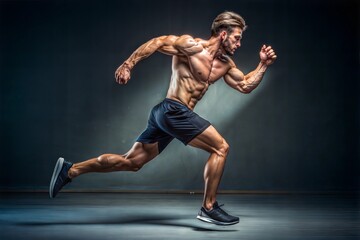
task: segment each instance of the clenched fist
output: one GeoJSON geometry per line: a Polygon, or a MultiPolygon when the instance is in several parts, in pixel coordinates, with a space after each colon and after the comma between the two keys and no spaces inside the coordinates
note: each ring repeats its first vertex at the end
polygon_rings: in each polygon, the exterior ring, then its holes
{"type": "Polygon", "coordinates": [[[128,64],[129,63],[124,62],[123,64],[119,66],[115,73],[115,78],[117,83],[121,84],[125,84],[130,80],[131,76],[130,72],[130,68],[128,64]]]}
{"type": "Polygon", "coordinates": [[[260,51],[260,58],[261,62],[267,64],[265,65],[270,65],[274,62],[277,57],[275,51],[271,48],[273,47],[269,46],[263,45],[260,51]]]}

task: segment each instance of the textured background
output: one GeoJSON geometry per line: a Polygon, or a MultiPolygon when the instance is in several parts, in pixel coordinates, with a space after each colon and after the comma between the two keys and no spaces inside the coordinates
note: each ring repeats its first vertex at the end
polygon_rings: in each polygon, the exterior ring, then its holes
{"type": "MultiPolygon", "coordinates": [[[[231,148],[220,190],[317,191],[358,191],[359,185],[359,4],[354,1],[234,1],[139,1],[121,3],[114,1],[0,1],[0,138],[0,189],[47,189],[55,161],[59,156],[77,162],[106,153],[125,153],[145,127],[149,112],[153,106],[164,98],[169,82],[171,57],[157,53],[137,65],[132,74],[132,78],[127,86],[117,85],[114,80],[114,71],[139,45],[153,37],[169,34],[188,34],[208,39],[212,20],[222,11],[231,10],[241,14],[250,26],[243,36],[242,46],[234,56],[238,67],[246,73],[256,67],[259,61],[258,52],[263,43],[272,45],[277,52],[278,60],[267,72],[261,85],[250,95],[240,94],[226,86],[222,80],[213,85],[195,110],[214,125],[230,144],[231,148]]],[[[174,140],[162,154],[137,173],[87,174],[75,180],[68,189],[114,190],[176,190],[203,189],[202,173],[208,154],[174,140]]]]}

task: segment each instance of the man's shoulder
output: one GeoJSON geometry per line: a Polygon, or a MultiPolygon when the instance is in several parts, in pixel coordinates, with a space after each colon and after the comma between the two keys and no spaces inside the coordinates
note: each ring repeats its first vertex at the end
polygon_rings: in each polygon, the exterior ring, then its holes
{"type": "Polygon", "coordinates": [[[203,40],[199,38],[194,38],[190,35],[182,35],[176,41],[174,46],[179,50],[187,55],[189,54],[193,54],[199,52],[203,50],[203,40]]]}
{"type": "Polygon", "coordinates": [[[184,35],[180,35],[178,38],[178,39],[190,41],[194,41],[198,43],[203,44],[207,43],[207,40],[197,37],[195,37],[191,35],[187,34],[182,34],[184,35]]]}
{"type": "Polygon", "coordinates": [[[208,40],[207,40],[200,38],[194,38],[195,41],[205,47],[208,45],[208,40]]]}

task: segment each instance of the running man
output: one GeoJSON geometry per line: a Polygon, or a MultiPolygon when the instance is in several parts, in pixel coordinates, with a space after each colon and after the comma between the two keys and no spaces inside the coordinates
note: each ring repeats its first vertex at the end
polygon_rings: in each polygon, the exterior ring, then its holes
{"type": "Polygon", "coordinates": [[[136,171],[140,170],[142,166],[158,156],[175,137],[183,143],[206,151],[210,154],[204,170],[204,177],[205,185],[203,202],[197,218],[203,221],[223,225],[229,225],[238,223],[240,219],[227,213],[217,204],[216,197],[219,184],[222,176],[226,158],[229,150],[229,145],[225,140],[209,122],[192,111],[205,94],[209,86],[221,78],[231,87],[242,93],[249,93],[257,87],[261,81],[268,66],[272,64],[277,57],[271,46],[263,45],[260,50],[260,62],[255,70],[245,75],[236,66],[231,57],[240,46],[243,33],[247,27],[243,18],[236,13],[227,11],[220,14],[213,21],[211,29],[211,37],[207,40],[192,37],[188,35],[176,36],[172,35],[156,37],[141,45],[115,72],[116,83],[125,84],[130,80],[131,71],[138,62],[148,57],[156,51],[172,56],[172,74],[168,91],[165,99],[153,108],[150,114],[147,128],[138,138],[130,150],[123,155],[113,154],[104,154],[98,157],[74,164],[59,158],[56,164],[50,184],[50,198],[55,197],[65,184],[69,183],[73,179],[83,174],[91,172],[136,171]]]}

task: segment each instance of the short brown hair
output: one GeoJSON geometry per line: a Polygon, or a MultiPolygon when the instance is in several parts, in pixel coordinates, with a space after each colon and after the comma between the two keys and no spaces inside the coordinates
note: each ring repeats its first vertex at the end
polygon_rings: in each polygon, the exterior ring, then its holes
{"type": "Polygon", "coordinates": [[[243,32],[247,27],[245,21],[239,14],[229,11],[225,11],[217,16],[214,20],[211,27],[211,34],[212,36],[216,36],[221,32],[219,31],[225,30],[229,33],[231,33],[233,27],[239,27],[243,32]]]}

